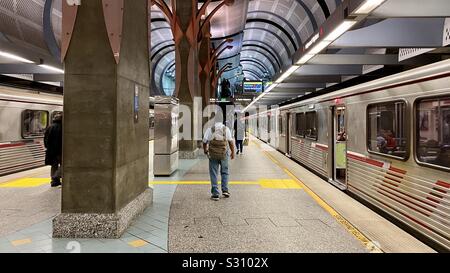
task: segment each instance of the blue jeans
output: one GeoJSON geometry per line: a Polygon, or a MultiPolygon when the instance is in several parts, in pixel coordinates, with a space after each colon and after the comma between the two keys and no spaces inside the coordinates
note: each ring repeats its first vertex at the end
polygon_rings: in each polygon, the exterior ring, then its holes
{"type": "Polygon", "coordinates": [[[217,196],[220,195],[218,184],[218,180],[219,168],[220,167],[221,180],[222,192],[228,192],[229,172],[229,156],[227,156],[227,159],[223,160],[218,160],[210,159],[209,162],[209,168],[212,188],[211,192],[213,196],[217,196]]]}
{"type": "Polygon", "coordinates": [[[245,141],[241,140],[236,140],[236,146],[237,150],[241,153],[243,153],[243,146],[244,148],[243,143],[245,141]]]}

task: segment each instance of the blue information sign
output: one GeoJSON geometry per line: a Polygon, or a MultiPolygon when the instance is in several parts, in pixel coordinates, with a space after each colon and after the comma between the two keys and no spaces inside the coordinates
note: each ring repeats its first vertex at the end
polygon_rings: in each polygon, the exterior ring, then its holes
{"type": "Polygon", "coordinates": [[[134,120],[136,124],[138,122],[139,114],[139,88],[136,84],[135,86],[134,95],[134,120]]]}
{"type": "Polygon", "coordinates": [[[244,92],[253,92],[260,93],[262,92],[263,84],[262,82],[244,82],[244,92]]]}

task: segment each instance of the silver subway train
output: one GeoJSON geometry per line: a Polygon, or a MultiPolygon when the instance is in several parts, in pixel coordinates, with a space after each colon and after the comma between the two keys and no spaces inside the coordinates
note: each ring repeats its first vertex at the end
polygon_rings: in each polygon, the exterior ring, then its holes
{"type": "MultiPolygon", "coordinates": [[[[29,169],[43,166],[45,159],[45,148],[43,142],[44,133],[47,127],[50,125],[54,115],[63,111],[63,95],[55,95],[7,87],[0,86],[0,176],[17,172],[29,169]]],[[[149,108],[150,123],[149,126],[149,135],[151,141],[153,139],[154,119],[154,108],[151,100],[149,108]]]]}
{"type": "Polygon", "coordinates": [[[57,95],[45,94],[33,91],[29,91],[0,86],[0,175],[8,174],[42,166],[44,165],[45,155],[45,148],[43,142],[43,138],[45,130],[50,124],[54,115],[63,111],[62,102],[62,95],[57,95]]]}
{"type": "Polygon", "coordinates": [[[408,226],[411,231],[440,249],[450,251],[450,59],[433,64],[288,105],[250,116],[248,120],[251,133],[317,174],[340,189],[348,192],[388,215],[399,223],[408,226]]]}

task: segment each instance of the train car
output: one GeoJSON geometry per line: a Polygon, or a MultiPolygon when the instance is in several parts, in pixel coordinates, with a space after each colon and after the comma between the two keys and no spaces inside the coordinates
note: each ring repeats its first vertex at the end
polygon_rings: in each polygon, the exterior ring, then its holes
{"type": "MultiPolygon", "coordinates": [[[[44,133],[47,127],[51,124],[54,115],[63,111],[63,96],[8,87],[0,86],[0,176],[43,166],[45,159],[45,148],[43,142],[44,133]]],[[[154,140],[154,126],[155,122],[154,107],[154,99],[150,98],[149,109],[149,140],[154,140]]]]}
{"type": "MultiPolygon", "coordinates": [[[[339,188],[344,190],[388,215],[417,234],[435,247],[449,251],[450,246],[450,59],[352,87],[281,107],[275,112],[276,116],[271,118],[271,128],[277,128],[278,141],[268,143],[339,188]]],[[[252,131],[258,131],[257,124],[250,120],[252,131]]],[[[265,117],[273,114],[265,111],[259,115],[265,117]]]]}
{"type": "Polygon", "coordinates": [[[43,166],[45,159],[45,148],[43,143],[43,139],[45,130],[50,124],[54,115],[63,111],[61,95],[42,94],[36,91],[29,91],[0,86],[0,175],[4,175],[32,168],[43,166]]]}

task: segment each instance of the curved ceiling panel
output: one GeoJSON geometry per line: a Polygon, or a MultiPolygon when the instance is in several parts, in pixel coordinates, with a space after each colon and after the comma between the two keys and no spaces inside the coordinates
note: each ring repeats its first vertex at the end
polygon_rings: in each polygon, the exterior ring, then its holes
{"type": "MultiPolygon", "coordinates": [[[[224,6],[212,17],[211,24],[211,34],[213,39],[225,37],[239,33],[243,30],[245,25],[248,7],[249,0],[240,0],[238,1],[234,1],[234,4],[229,6],[224,6]]],[[[207,14],[211,13],[217,6],[220,2],[218,1],[211,3],[207,10],[207,14]]]]}
{"type": "MultiPolygon", "coordinates": [[[[15,44],[25,48],[27,48],[39,54],[52,55],[49,51],[47,46],[48,42],[44,34],[44,8],[47,1],[51,1],[53,0],[36,0],[32,1],[12,0],[0,0],[0,32],[9,40],[15,44]]],[[[54,1],[56,3],[48,2],[50,8],[48,13],[49,33],[54,37],[55,41],[51,41],[58,47],[60,43],[62,17],[61,10],[61,4],[54,1]]]]}

